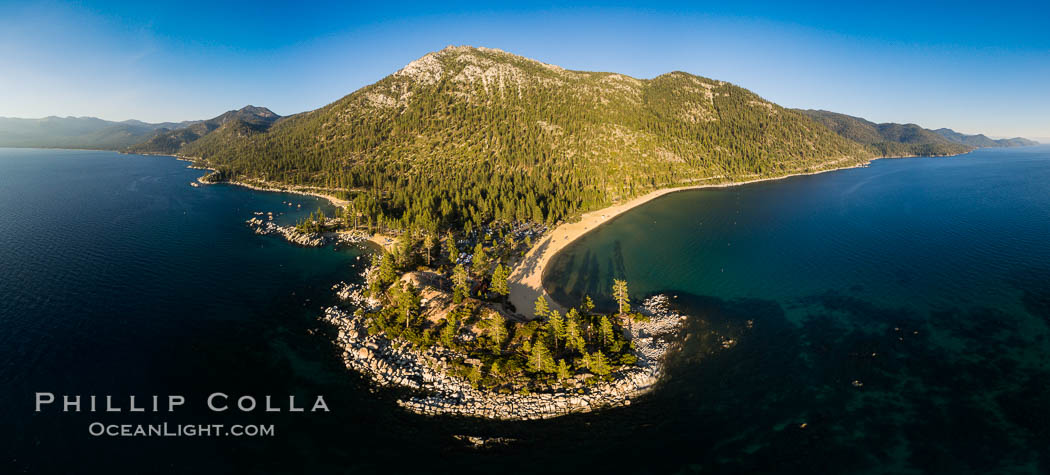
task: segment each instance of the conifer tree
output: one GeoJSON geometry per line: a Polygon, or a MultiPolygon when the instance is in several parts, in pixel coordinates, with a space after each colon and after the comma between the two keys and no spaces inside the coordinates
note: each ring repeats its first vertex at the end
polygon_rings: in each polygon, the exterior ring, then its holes
{"type": "Polygon", "coordinates": [[[538,340],[532,346],[528,363],[530,371],[537,372],[553,372],[555,369],[553,359],[550,353],[542,341],[543,340],[538,340]]]}
{"type": "Polygon", "coordinates": [[[585,343],[582,336],[582,332],[580,328],[580,318],[576,309],[571,309],[567,315],[565,323],[565,329],[566,349],[574,349],[583,353],[585,353],[585,343]]]}
{"type": "Polygon", "coordinates": [[[396,280],[396,273],[394,260],[394,256],[388,252],[384,252],[381,258],[379,272],[379,276],[380,282],[384,285],[388,285],[392,283],[396,280]]]}
{"type": "Polygon", "coordinates": [[[545,298],[541,295],[537,297],[534,306],[534,313],[535,317],[540,318],[546,317],[550,311],[548,304],[545,298]]]}
{"type": "Polygon", "coordinates": [[[494,346],[495,352],[500,352],[503,342],[506,338],[507,334],[506,326],[504,317],[497,312],[494,311],[488,322],[488,335],[494,346]]]}
{"type": "Polygon", "coordinates": [[[408,329],[414,315],[418,312],[420,304],[420,296],[412,283],[406,282],[400,289],[397,296],[397,301],[398,307],[405,321],[405,328],[408,329]]]}
{"type": "Polygon", "coordinates": [[[600,321],[600,327],[599,331],[602,342],[603,347],[608,345],[614,338],[614,332],[612,324],[608,317],[603,315],[600,321]]]}
{"type": "Polygon", "coordinates": [[[604,354],[599,350],[591,355],[589,364],[589,368],[591,372],[599,376],[605,376],[609,374],[611,370],[604,354]]]}
{"type": "Polygon", "coordinates": [[[454,312],[450,312],[448,318],[447,316],[445,325],[441,330],[439,334],[439,341],[447,348],[454,348],[455,340],[455,336],[458,329],[458,323],[455,317],[454,312]]]}
{"type": "Polygon", "coordinates": [[[625,280],[615,279],[613,287],[613,295],[618,305],[618,315],[623,316],[630,312],[630,307],[627,283],[625,280]]]}
{"type": "Polygon", "coordinates": [[[584,314],[590,314],[596,306],[593,301],[589,295],[585,295],[581,303],[581,307],[584,314]]]}
{"type": "Polygon", "coordinates": [[[509,289],[507,279],[508,279],[507,270],[501,264],[497,264],[496,268],[494,269],[490,288],[493,292],[502,297],[506,297],[509,293],[509,289]]]}
{"type": "Polygon", "coordinates": [[[486,272],[488,264],[488,259],[486,255],[484,245],[479,241],[475,247],[472,262],[474,273],[479,276],[483,276],[486,272]]]}
{"type": "Polygon", "coordinates": [[[464,297],[469,296],[469,291],[470,291],[468,283],[469,278],[466,270],[463,265],[460,264],[455,267],[453,271],[452,278],[454,289],[453,299],[456,304],[460,303],[464,297]]]}
{"type": "Polygon", "coordinates": [[[482,377],[482,374],[480,369],[480,365],[473,365],[468,375],[468,379],[473,387],[477,388],[478,384],[482,377]]]}
{"type": "Polygon", "coordinates": [[[565,360],[559,358],[556,371],[558,380],[564,380],[570,378],[571,374],[565,360]]]}
{"type": "Polygon", "coordinates": [[[446,233],[445,244],[449,259],[451,263],[455,264],[459,257],[459,251],[456,247],[455,240],[451,231],[446,233]]]}
{"type": "Polygon", "coordinates": [[[551,310],[548,315],[548,324],[550,328],[550,333],[554,341],[554,349],[557,350],[559,341],[564,340],[565,336],[565,323],[560,313],[556,310],[551,310]]]}
{"type": "Polygon", "coordinates": [[[434,236],[430,233],[425,233],[423,241],[423,248],[425,252],[427,264],[428,268],[431,263],[431,249],[434,245],[434,236]]]}

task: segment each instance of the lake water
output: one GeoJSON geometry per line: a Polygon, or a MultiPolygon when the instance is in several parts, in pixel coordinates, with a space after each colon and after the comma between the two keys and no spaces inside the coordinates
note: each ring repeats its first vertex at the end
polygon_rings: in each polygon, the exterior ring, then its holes
{"type": "Polygon", "coordinates": [[[683,343],[660,390],[624,408],[537,422],[501,423],[450,417],[426,418],[399,410],[396,391],[374,391],[342,366],[328,330],[316,317],[333,301],[332,284],[355,279],[368,253],[355,247],[304,249],[270,236],[255,236],[243,223],[257,211],[274,211],[287,224],[325,204],[314,198],[224,186],[189,187],[200,173],[171,158],[84,151],[0,149],[0,404],[4,430],[0,437],[0,472],[227,473],[234,471],[300,473],[491,472],[573,473],[938,472],[1034,471],[1050,467],[1050,342],[1046,341],[1050,309],[1050,147],[983,151],[950,159],[879,160],[869,167],[734,188],[673,194],[632,211],[579,241],[558,258],[545,283],[565,301],[586,290],[601,301],[611,276],[626,276],[636,297],[669,290],[690,315],[683,343]],[[188,403],[173,414],[33,412],[35,391],[86,395],[185,395],[188,403]],[[148,438],[92,437],[87,424],[102,423],[275,424],[274,437],[148,438]],[[323,394],[331,413],[211,413],[202,402],[213,391],[238,395],[297,395],[301,404],[323,394]],[[456,434],[509,437],[518,441],[492,450],[471,450],[452,437],[456,434]]]}
{"type": "Polygon", "coordinates": [[[681,404],[682,426],[706,433],[693,439],[699,459],[734,468],[742,464],[780,472],[842,470],[965,472],[1050,471],[1050,159],[1050,146],[1015,149],[988,149],[957,157],[878,160],[867,167],[728,188],[687,191],[671,194],[636,208],[587,235],[555,257],[544,279],[545,287],[562,304],[575,304],[586,293],[609,308],[612,278],[626,278],[635,297],[668,292],[694,320],[692,337],[720,329],[738,334],[736,346],[723,352],[687,345],[667,390],[655,397],[681,404]]]}

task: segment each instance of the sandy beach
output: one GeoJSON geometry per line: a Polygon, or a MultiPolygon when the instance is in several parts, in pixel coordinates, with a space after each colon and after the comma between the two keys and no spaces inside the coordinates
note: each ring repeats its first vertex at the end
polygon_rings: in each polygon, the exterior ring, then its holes
{"type": "MultiPolygon", "coordinates": [[[[583,214],[578,222],[565,223],[552,230],[533,247],[513,271],[509,279],[510,294],[509,299],[518,313],[531,317],[535,300],[541,295],[546,297],[552,309],[556,309],[563,312],[567,310],[552,299],[542,287],[542,275],[551,258],[561,250],[583,235],[623,213],[640,205],[670,193],[707,188],[721,188],[744,185],[752,183],[784,179],[789,177],[815,174],[855,167],[865,166],[870,162],[865,163],[810,172],[796,173],[781,176],[727,183],[695,185],[657,190],[622,203],[583,214]]],[[[835,163],[830,161],[827,165],[835,163]]]]}

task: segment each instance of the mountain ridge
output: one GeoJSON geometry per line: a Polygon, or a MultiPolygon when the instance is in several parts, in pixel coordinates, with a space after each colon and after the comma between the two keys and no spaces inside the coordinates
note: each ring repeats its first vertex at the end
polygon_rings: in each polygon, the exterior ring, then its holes
{"type": "Polygon", "coordinates": [[[284,118],[264,133],[237,136],[220,130],[182,148],[178,153],[230,176],[265,182],[322,187],[352,195],[376,220],[400,226],[432,227],[470,222],[473,227],[490,220],[554,222],[579,212],[663,187],[722,182],[796,173],[863,163],[875,156],[869,150],[837,135],[799,113],[779,106],[731,83],[673,71],[648,80],[615,73],[575,71],[494,49],[457,46],[426,54],[388,76],[320,108],[284,118]]]}
{"type": "Polygon", "coordinates": [[[983,135],[965,135],[946,128],[934,130],[924,128],[916,124],[882,123],[875,123],[860,117],[823,110],[798,110],[843,137],[865,145],[875,153],[888,157],[909,156],[939,156],[960,154],[982,147],[1006,147],[1032,145],[1037,143],[1020,137],[1012,139],[992,140],[983,135]]]}
{"type": "Polygon", "coordinates": [[[1026,146],[1038,145],[1040,142],[1020,137],[1007,138],[999,139],[992,139],[982,134],[969,135],[960,133],[948,128],[940,128],[932,131],[953,142],[976,147],[1003,147],[1026,146]]]}
{"type": "Polygon", "coordinates": [[[123,151],[129,153],[168,154],[176,154],[184,145],[198,140],[214,131],[227,126],[227,124],[248,133],[265,131],[281,117],[267,108],[249,105],[236,110],[231,110],[210,119],[191,122],[181,127],[175,128],[160,128],[144,141],[127,147],[123,151]]]}

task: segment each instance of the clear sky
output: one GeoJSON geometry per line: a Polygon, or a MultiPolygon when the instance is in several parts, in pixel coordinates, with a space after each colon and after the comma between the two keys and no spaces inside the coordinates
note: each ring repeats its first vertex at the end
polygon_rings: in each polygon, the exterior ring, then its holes
{"type": "Polygon", "coordinates": [[[494,47],[572,69],[614,71],[646,79],[675,69],[732,82],[785,106],[826,109],[860,116],[879,122],[913,122],[930,128],[947,127],[969,133],[1050,138],[1050,3],[925,3],[914,2],[746,3],[736,1],[626,4],[518,4],[512,8],[483,3],[375,1],[365,2],[195,2],[12,2],[0,0],[0,116],[33,117],[52,115],[94,116],[112,120],[174,121],[206,118],[249,104],[266,106],[283,115],[317,108],[384,77],[422,55],[450,44],[494,47]]]}

